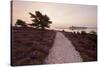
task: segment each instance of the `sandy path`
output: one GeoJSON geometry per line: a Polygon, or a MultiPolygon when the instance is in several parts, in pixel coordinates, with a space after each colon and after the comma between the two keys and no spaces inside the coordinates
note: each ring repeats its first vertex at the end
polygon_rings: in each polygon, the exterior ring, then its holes
{"type": "Polygon", "coordinates": [[[45,63],[48,64],[62,63],[66,63],[77,62],[82,62],[82,59],[79,54],[75,49],[75,48],[70,41],[71,40],[67,40],[69,39],[65,37],[61,32],[57,32],[54,44],[50,51],[50,52],[48,56],[45,60],[45,63]]]}

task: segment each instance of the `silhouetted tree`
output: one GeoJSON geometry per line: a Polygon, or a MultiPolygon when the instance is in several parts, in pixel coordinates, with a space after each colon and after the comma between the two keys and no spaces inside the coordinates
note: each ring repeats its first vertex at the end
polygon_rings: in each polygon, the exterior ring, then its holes
{"type": "Polygon", "coordinates": [[[31,21],[35,22],[30,25],[38,29],[43,29],[44,31],[45,28],[49,28],[51,23],[53,22],[49,20],[51,19],[46,15],[42,15],[42,13],[38,11],[36,11],[35,14],[30,13],[28,13],[32,16],[30,17],[34,19],[31,21]]]}
{"type": "Polygon", "coordinates": [[[18,19],[15,25],[15,26],[20,25],[22,27],[27,27],[26,23],[24,23],[26,22],[21,20],[19,19],[18,19]]]}

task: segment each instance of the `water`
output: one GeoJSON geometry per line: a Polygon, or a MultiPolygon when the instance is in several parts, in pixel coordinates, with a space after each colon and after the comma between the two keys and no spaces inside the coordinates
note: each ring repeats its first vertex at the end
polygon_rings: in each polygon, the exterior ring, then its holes
{"type": "Polygon", "coordinates": [[[73,30],[69,29],[56,29],[62,31],[63,30],[69,32],[78,32],[85,31],[86,33],[90,33],[92,31],[97,32],[97,29],[95,28],[90,28],[86,29],[77,29],[73,30]]]}

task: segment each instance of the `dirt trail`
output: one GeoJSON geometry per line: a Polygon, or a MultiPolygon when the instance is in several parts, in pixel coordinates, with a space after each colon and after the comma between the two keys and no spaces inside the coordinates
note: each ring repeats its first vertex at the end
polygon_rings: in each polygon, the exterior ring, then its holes
{"type": "Polygon", "coordinates": [[[82,58],[81,58],[79,53],[75,50],[75,48],[70,41],[71,40],[67,40],[69,39],[65,37],[61,32],[57,32],[56,35],[55,41],[53,46],[50,51],[48,56],[45,60],[45,63],[48,64],[62,63],[67,63],[78,62],[82,62],[82,58]]]}

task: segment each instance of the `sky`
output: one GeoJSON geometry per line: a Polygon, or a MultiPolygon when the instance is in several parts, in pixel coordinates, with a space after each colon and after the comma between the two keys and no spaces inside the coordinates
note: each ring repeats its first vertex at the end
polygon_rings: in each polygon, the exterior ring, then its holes
{"type": "Polygon", "coordinates": [[[32,18],[30,18],[29,12],[33,13],[34,15],[35,13],[35,11],[40,11],[44,16],[45,14],[49,16],[51,21],[52,21],[51,27],[54,28],[65,28],[69,27],[73,25],[74,26],[78,26],[93,27],[97,27],[97,6],[95,5],[84,5],[74,4],[54,3],[42,2],[26,1],[13,1],[12,12],[12,25],[14,25],[16,23],[17,19],[20,19],[26,22],[27,23],[32,23],[32,18]]]}

